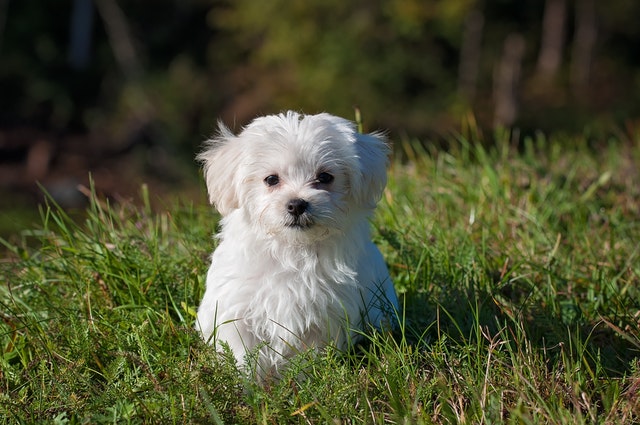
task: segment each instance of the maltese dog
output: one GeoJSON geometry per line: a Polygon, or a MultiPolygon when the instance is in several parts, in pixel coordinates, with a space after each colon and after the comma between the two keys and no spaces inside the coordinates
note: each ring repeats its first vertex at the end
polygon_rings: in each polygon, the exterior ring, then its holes
{"type": "Polygon", "coordinates": [[[288,359],[299,352],[333,345],[341,350],[348,349],[370,326],[384,330],[394,323],[398,308],[398,301],[382,255],[370,239],[369,220],[385,186],[388,148],[381,134],[359,134],[351,121],[327,114],[309,115],[288,113],[257,118],[237,136],[220,123],[218,136],[208,142],[206,148],[197,158],[202,161],[209,198],[222,216],[218,247],[212,255],[206,282],[206,290],[198,310],[196,328],[205,340],[219,348],[227,343],[240,365],[249,366],[248,361],[253,361],[259,375],[277,375],[288,359]]]}

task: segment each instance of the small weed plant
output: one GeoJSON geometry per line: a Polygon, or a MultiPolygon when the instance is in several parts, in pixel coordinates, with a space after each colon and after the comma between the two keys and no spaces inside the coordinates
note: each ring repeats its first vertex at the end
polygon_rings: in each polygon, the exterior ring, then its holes
{"type": "Polygon", "coordinates": [[[218,217],[208,206],[172,206],[155,213],[148,206],[110,205],[93,195],[83,220],[73,219],[54,205],[41,208],[42,224],[5,243],[0,269],[0,423],[178,423],[303,423],[385,424],[390,423],[510,423],[631,424],[640,422],[640,170],[640,145],[617,139],[596,146],[585,139],[528,137],[515,145],[498,134],[490,149],[471,137],[457,137],[445,152],[420,143],[402,142],[390,169],[389,184],[372,225],[375,239],[385,256],[402,303],[398,329],[390,333],[368,333],[361,344],[345,354],[329,348],[318,355],[300,353],[280,380],[259,384],[236,366],[230,352],[217,353],[193,331],[194,313],[201,296],[218,217]]]}

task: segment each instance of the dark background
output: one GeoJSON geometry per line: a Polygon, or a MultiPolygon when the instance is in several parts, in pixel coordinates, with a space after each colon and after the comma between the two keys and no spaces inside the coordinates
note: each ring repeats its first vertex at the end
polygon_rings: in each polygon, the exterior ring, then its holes
{"type": "Polygon", "coordinates": [[[0,208],[7,210],[42,198],[39,182],[64,206],[81,207],[87,197],[77,190],[78,184],[87,186],[90,172],[100,193],[115,199],[132,196],[145,181],[155,195],[176,194],[202,198],[194,156],[203,140],[212,133],[219,118],[236,130],[257,115],[293,109],[309,113],[325,111],[353,119],[355,106],[362,111],[366,130],[387,129],[391,138],[442,143],[467,127],[483,134],[487,144],[495,128],[516,128],[520,137],[537,131],[583,136],[604,141],[611,135],[635,144],[639,133],[640,55],[640,3],[636,0],[483,0],[305,0],[0,0],[0,208]]]}

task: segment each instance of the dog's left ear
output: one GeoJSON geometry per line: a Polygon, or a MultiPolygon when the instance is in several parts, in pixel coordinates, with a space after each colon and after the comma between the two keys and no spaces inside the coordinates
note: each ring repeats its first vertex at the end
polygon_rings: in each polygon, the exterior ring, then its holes
{"type": "Polygon", "coordinates": [[[355,145],[358,157],[359,165],[359,173],[352,185],[352,193],[358,203],[364,207],[373,209],[381,197],[387,181],[387,169],[389,149],[385,136],[379,133],[367,134],[355,133],[356,140],[355,145]]]}
{"type": "Polygon", "coordinates": [[[196,157],[203,165],[204,176],[211,204],[215,206],[223,217],[239,207],[240,200],[239,193],[240,180],[238,176],[241,163],[245,156],[242,149],[242,141],[219,121],[219,131],[217,136],[206,142],[205,150],[196,157]]]}

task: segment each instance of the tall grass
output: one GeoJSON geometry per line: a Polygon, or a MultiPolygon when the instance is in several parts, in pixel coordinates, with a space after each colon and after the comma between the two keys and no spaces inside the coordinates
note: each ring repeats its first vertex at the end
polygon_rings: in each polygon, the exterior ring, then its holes
{"type": "Polygon", "coordinates": [[[153,214],[149,207],[111,206],[93,196],[85,220],[79,224],[53,205],[42,209],[42,227],[23,232],[23,245],[5,243],[7,254],[0,267],[0,416],[4,423],[533,423],[637,423],[640,419],[640,220],[640,146],[614,139],[595,146],[584,139],[531,137],[515,145],[502,136],[488,149],[473,136],[456,138],[446,152],[418,143],[401,143],[400,154],[391,167],[389,185],[373,224],[375,239],[386,258],[403,304],[399,329],[391,334],[370,334],[365,343],[346,354],[330,349],[320,355],[300,354],[281,380],[258,385],[236,368],[231,353],[216,353],[193,332],[194,313],[201,296],[217,218],[208,207],[175,205],[153,214]]]}

